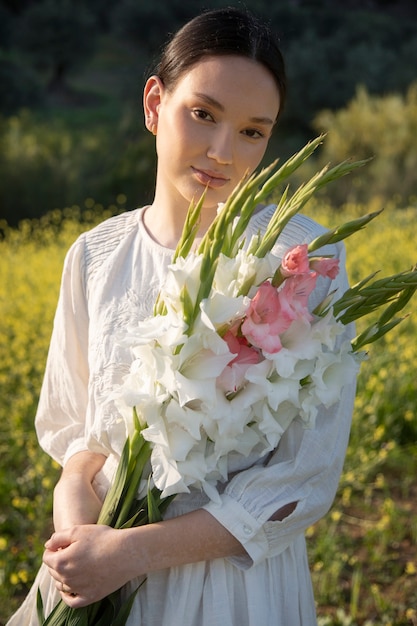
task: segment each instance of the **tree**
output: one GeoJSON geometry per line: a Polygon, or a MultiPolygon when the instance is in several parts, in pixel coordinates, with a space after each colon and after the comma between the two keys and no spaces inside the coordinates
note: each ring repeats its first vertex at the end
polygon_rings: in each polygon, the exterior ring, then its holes
{"type": "Polygon", "coordinates": [[[16,60],[0,51],[0,113],[3,115],[10,115],[24,106],[34,108],[42,104],[42,89],[37,78],[30,69],[21,64],[16,60]]]}
{"type": "Polygon", "coordinates": [[[68,0],[42,0],[40,3],[30,6],[22,16],[19,26],[18,42],[36,68],[48,72],[48,90],[55,92],[63,92],[68,91],[67,80],[70,71],[91,56],[95,48],[96,36],[94,17],[82,4],[73,3],[68,0]]]}

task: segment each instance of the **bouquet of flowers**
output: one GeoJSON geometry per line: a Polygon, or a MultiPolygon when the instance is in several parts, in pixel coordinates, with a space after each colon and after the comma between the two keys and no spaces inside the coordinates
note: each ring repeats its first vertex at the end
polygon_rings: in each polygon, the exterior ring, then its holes
{"type": "MultiPolygon", "coordinates": [[[[319,275],[334,279],[338,272],[338,259],[314,255],[317,250],[351,235],[377,216],[377,212],[327,231],[309,244],[295,245],[279,260],[272,250],[285,225],[320,187],[364,164],[346,162],[321,171],[291,195],[285,190],[266,230],[246,242],[243,235],[256,206],[311,155],[323,139],[318,137],[278,169],[276,163],[240,183],[220,210],[198,247],[194,244],[203,198],[189,209],[184,230],[151,317],[126,330],[125,342],[135,356],[123,386],[114,392],[120,412],[126,422],[127,440],[114,481],[106,499],[98,522],[121,528],[158,521],[173,496],[192,488],[203,489],[209,498],[218,501],[217,483],[227,480],[230,457],[261,458],[276,448],[281,437],[293,420],[301,420],[306,428],[313,428],[319,406],[336,404],[342,387],[358,375],[364,345],[378,339],[402,320],[395,317],[417,289],[417,273],[415,269],[382,279],[369,276],[343,294],[332,293],[312,312],[307,305],[319,275]],[[352,341],[341,339],[345,325],[382,307],[387,305],[378,320],[352,341]]],[[[120,607],[117,593],[85,609],[70,609],[62,601],[45,621],[39,593],[39,622],[45,626],[112,624],[118,626],[125,624],[135,595],[120,607]]]]}

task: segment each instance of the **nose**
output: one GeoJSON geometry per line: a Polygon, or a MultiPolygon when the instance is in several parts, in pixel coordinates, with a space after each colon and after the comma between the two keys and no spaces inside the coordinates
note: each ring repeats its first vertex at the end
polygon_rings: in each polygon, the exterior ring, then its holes
{"type": "Polygon", "coordinates": [[[210,144],[206,155],[211,159],[213,159],[220,164],[226,165],[233,163],[233,153],[234,149],[233,142],[233,135],[232,130],[226,127],[221,127],[219,126],[212,135],[210,144]]]}

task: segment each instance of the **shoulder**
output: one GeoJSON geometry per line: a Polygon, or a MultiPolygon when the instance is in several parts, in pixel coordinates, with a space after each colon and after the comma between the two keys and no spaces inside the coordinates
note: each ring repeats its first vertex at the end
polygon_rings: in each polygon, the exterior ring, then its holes
{"type": "Polygon", "coordinates": [[[86,283],[95,273],[111,256],[123,243],[137,234],[140,212],[144,209],[135,209],[107,219],[90,230],[85,232],[80,235],[71,247],[67,254],[67,262],[71,262],[75,261],[80,266],[80,270],[84,277],[86,283]]]}
{"type": "Polygon", "coordinates": [[[84,244],[89,254],[93,256],[102,253],[107,254],[113,250],[122,241],[132,233],[132,231],[137,231],[138,227],[139,214],[144,209],[136,209],[112,217],[99,224],[92,229],[83,233],[80,237],[84,244]]]}

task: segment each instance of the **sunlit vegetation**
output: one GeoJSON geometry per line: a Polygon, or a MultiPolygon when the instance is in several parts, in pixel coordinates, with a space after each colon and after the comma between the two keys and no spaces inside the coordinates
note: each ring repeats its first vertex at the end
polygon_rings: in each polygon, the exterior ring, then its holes
{"type": "MultiPolygon", "coordinates": [[[[411,302],[407,308],[409,316],[379,342],[369,346],[369,360],[363,364],[360,374],[350,443],[337,497],[330,513],[308,532],[311,567],[316,594],[320,626],[404,626],[417,624],[417,536],[415,523],[417,488],[415,478],[417,470],[416,369],[417,356],[415,302],[411,302]]],[[[364,230],[347,240],[348,268],[352,283],[379,269],[382,276],[409,269],[416,263],[416,257],[413,233],[415,229],[416,208],[400,210],[388,205],[384,212],[364,230]]],[[[323,223],[334,224],[377,208],[371,205],[366,207],[351,206],[335,213],[328,209],[313,206],[310,211],[323,223]]]]}
{"type": "MultiPolygon", "coordinates": [[[[417,467],[417,422],[415,415],[417,344],[417,322],[412,314],[384,339],[370,348],[369,360],[363,364],[359,384],[351,440],[337,498],[329,514],[307,532],[311,567],[316,595],[320,626],[415,626],[417,617],[417,533],[415,524],[417,493],[415,478],[417,467]]],[[[79,208],[53,212],[36,222],[26,221],[17,229],[5,229],[5,238],[0,243],[0,378],[2,392],[0,403],[0,625],[19,604],[32,582],[41,560],[43,542],[50,532],[52,490],[60,469],[38,448],[33,422],[43,374],[65,252],[80,232],[124,207],[125,198],[121,197],[118,204],[105,211],[89,200],[81,223],[79,208]]],[[[392,206],[364,230],[347,241],[349,273],[353,282],[377,269],[384,275],[410,268],[415,260],[414,229],[416,209],[399,210],[392,206]]],[[[329,225],[375,209],[373,205],[361,207],[352,205],[336,212],[317,203],[308,208],[311,214],[329,225]]]]}

